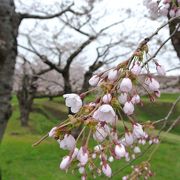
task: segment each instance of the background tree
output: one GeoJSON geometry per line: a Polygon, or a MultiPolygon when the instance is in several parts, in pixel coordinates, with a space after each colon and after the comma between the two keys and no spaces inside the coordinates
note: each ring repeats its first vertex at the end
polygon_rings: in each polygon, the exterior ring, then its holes
{"type": "Polygon", "coordinates": [[[16,59],[17,53],[17,39],[19,26],[23,19],[40,19],[42,20],[54,18],[60,16],[65,13],[68,12],[72,13],[76,13],[72,8],[73,4],[69,5],[62,5],[59,12],[58,12],[54,14],[47,15],[47,13],[42,15],[37,15],[25,13],[19,13],[15,11],[15,7],[14,2],[13,0],[0,0],[0,23],[1,27],[0,38],[0,104],[1,102],[0,111],[0,140],[1,142],[7,123],[9,118],[11,114],[11,106],[10,104],[11,94],[13,83],[13,77],[16,59]]]}

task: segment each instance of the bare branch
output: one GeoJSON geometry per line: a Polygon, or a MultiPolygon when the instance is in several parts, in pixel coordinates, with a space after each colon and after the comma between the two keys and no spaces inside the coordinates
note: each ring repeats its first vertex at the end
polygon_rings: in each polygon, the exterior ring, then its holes
{"type": "Polygon", "coordinates": [[[71,11],[71,7],[75,4],[73,3],[71,4],[66,8],[60,12],[50,15],[44,15],[46,16],[38,15],[34,15],[26,13],[22,14],[20,14],[21,21],[23,19],[40,19],[42,20],[45,19],[43,20],[47,19],[51,19],[57,17],[58,17],[69,11],[70,12],[76,13],[72,10],[71,11]]]}

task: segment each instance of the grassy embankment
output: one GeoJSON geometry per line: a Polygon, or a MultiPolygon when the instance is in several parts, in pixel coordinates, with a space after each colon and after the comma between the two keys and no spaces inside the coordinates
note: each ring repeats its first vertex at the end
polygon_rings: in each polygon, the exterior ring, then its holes
{"type": "MultiPolygon", "coordinates": [[[[67,174],[59,170],[59,163],[61,159],[67,152],[60,150],[58,145],[53,139],[48,139],[36,148],[32,148],[32,144],[36,141],[52,127],[66,117],[66,108],[63,104],[63,100],[58,98],[51,102],[46,99],[40,99],[35,101],[34,107],[39,109],[38,112],[41,108],[41,112],[40,114],[35,111],[31,114],[28,128],[21,128],[19,121],[19,113],[16,99],[14,98],[12,101],[14,111],[7,128],[0,150],[0,164],[2,171],[2,179],[5,180],[62,180],[66,179],[73,180],[80,179],[80,174],[75,175],[67,174]]],[[[158,180],[170,180],[179,179],[180,159],[179,153],[180,151],[180,126],[178,125],[172,132],[164,135],[165,137],[158,150],[154,155],[152,161],[152,168],[157,175],[151,179],[158,180]]],[[[144,107],[137,107],[136,112],[140,121],[151,119],[152,120],[156,120],[164,117],[167,113],[172,103],[179,94],[165,94],[154,104],[148,102],[146,98],[143,99],[144,103],[144,107]]],[[[175,119],[180,113],[180,102],[175,109],[170,119],[175,119]]],[[[113,163],[113,170],[122,167],[124,163],[123,164],[122,160],[116,163],[113,163]]],[[[127,169],[112,179],[116,180],[120,180],[121,175],[130,172],[129,167],[127,169]]],[[[105,177],[100,177],[98,179],[102,179],[105,177]]]]}

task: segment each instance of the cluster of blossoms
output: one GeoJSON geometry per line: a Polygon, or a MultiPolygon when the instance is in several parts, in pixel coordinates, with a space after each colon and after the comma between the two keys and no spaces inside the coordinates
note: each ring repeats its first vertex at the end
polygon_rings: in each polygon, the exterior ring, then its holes
{"type": "Polygon", "coordinates": [[[139,177],[143,176],[145,180],[148,179],[148,178],[153,176],[153,174],[150,168],[150,166],[149,162],[145,162],[147,161],[143,162],[136,166],[132,166],[133,170],[131,174],[129,175],[124,176],[122,179],[123,180],[128,180],[139,179],[139,177]]]}
{"type": "Polygon", "coordinates": [[[144,5],[148,8],[150,13],[153,16],[151,17],[165,16],[169,15],[171,17],[179,17],[180,15],[180,0],[144,0],[144,5]]]}
{"type": "MultiPolygon", "coordinates": [[[[49,136],[55,138],[62,149],[70,151],[67,156],[63,157],[59,168],[63,170],[77,169],[81,175],[82,180],[85,180],[90,173],[94,178],[102,174],[108,177],[112,177],[111,163],[115,160],[128,162],[134,159],[141,153],[142,149],[153,144],[157,144],[159,141],[158,137],[151,134],[152,124],[138,122],[135,116],[135,106],[142,106],[143,104],[138,89],[139,86],[143,88],[147,93],[151,101],[153,101],[160,96],[159,85],[158,81],[153,77],[149,70],[149,65],[143,62],[148,49],[146,44],[136,50],[130,59],[117,65],[116,67],[95,75],[90,78],[89,83],[92,87],[90,90],[79,95],[73,93],[64,95],[66,106],[70,108],[74,115],[69,115],[67,120],[66,120],[58,126],[51,129],[49,136]],[[84,103],[87,95],[92,92],[100,94],[92,102],[84,103]],[[72,136],[72,129],[82,127],[82,128],[77,138],[72,136]]],[[[158,75],[166,75],[163,66],[159,65],[157,61],[154,61],[158,75]]],[[[146,172],[146,166],[143,166],[145,169],[139,167],[138,176],[143,172],[146,172]]],[[[148,169],[146,177],[149,177],[151,173],[148,169]]]]}

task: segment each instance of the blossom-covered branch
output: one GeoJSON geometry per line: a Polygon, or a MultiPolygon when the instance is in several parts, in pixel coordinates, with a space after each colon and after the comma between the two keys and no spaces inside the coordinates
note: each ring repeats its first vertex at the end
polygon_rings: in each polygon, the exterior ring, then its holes
{"type": "MultiPolygon", "coordinates": [[[[161,75],[165,75],[165,69],[157,61],[148,61],[144,67],[143,64],[148,51],[148,47],[147,43],[166,25],[162,25],[156,32],[141,42],[131,57],[127,60],[118,64],[116,67],[108,69],[103,72],[94,74],[89,80],[89,83],[93,88],[81,94],[67,94],[63,95],[66,105],[74,115],[69,115],[67,119],[59,125],[51,129],[48,136],[54,138],[59,144],[62,149],[70,151],[62,160],[60,164],[60,169],[64,170],[77,169],[84,180],[89,176],[95,177],[103,174],[109,178],[112,177],[111,163],[114,161],[124,161],[129,164],[149,150],[152,145],[159,143],[159,136],[153,133],[154,125],[148,122],[140,123],[140,119],[137,119],[135,115],[135,107],[143,104],[137,87],[140,86],[145,89],[151,102],[153,102],[160,96],[159,83],[152,75],[149,68],[149,63],[153,63],[156,65],[157,73],[161,75]],[[77,139],[74,138],[72,134],[72,130],[78,127],[83,127],[77,139]],[[92,101],[85,103],[86,97],[90,94],[94,95],[92,101]],[[139,79],[142,72],[144,75],[144,79],[139,79]],[[142,154],[141,149],[145,149],[142,154]]],[[[153,175],[148,161],[146,162],[142,162],[136,166],[131,174],[123,177],[124,180],[141,177],[147,178],[153,175]]],[[[40,140],[37,144],[38,144],[42,141],[40,140]]]]}

